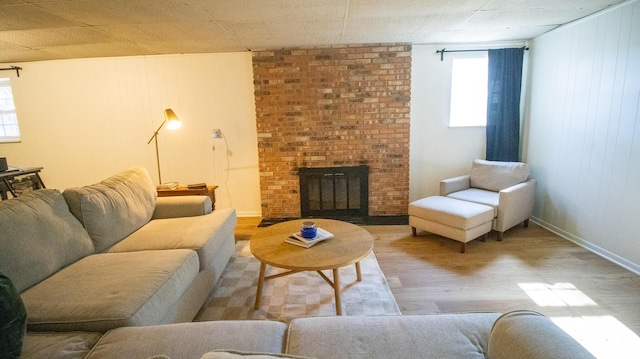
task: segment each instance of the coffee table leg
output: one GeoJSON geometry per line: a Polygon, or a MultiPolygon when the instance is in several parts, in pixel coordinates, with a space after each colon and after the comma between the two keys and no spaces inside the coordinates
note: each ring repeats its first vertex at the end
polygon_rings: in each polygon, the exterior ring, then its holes
{"type": "Polygon", "coordinates": [[[333,282],[335,294],[336,310],[336,315],[342,315],[341,294],[341,286],[340,281],[339,268],[335,268],[337,269],[333,269],[333,282]]]}
{"type": "Polygon", "coordinates": [[[261,298],[263,287],[266,268],[266,264],[262,262],[261,261],[257,290],[254,309],[259,309],[261,298]]]}
{"type": "Polygon", "coordinates": [[[358,263],[355,263],[356,272],[357,276],[357,281],[362,281],[362,277],[361,272],[360,262],[356,262],[358,263]]]}

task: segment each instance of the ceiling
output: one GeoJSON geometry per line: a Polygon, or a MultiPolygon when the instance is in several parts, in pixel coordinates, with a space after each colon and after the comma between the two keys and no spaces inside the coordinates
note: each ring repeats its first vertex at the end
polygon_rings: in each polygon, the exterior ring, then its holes
{"type": "Polygon", "coordinates": [[[60,59],[161,54],[233,52],[270,48],[396,42],[419,44],[439,44],[505,42],[531,39],[556,27],[612,6],[624,0],[0,0],[0,63],[25,62],[60,59]]]}

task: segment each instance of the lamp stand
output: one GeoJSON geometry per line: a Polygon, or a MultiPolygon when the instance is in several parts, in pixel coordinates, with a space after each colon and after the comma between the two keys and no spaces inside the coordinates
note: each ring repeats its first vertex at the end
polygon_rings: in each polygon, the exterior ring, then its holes
{"type": "Polygon", "coordinates": [[[157,134],[154,138],[156,154],[157,166],[158,174],[159,184],[162,184],[161,175],[160,165],[159,154],[157,138],[157,134]]]}

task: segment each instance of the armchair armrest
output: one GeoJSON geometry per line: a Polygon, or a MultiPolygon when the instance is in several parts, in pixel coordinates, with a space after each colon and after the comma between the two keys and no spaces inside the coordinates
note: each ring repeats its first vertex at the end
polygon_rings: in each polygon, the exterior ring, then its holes
{"type": "Polygon", "coordinates": [[[499,193],[498,216],[495,230],[502,232],[528,219],[532,215],[535,198],[535,193],[537,182],[534,180],[529,180],[502,190],[499,193]]]}
{"type": "Polygon", "coordinates": [[[451,193],[460,191],[465,190],[470,188],[470,177],[471,176],[467,175],[460,176],[443,180],[440,181],[440,196],[446,196],[451,193]]]}
{"type": "Polygon", "coordinates": [[[212,211],[211,199],[207,196],[174,196],[170,197],[159,197],[157,198],[155,210],[152,219],[187,217],[203,215],[213,212],[212,211]]]}

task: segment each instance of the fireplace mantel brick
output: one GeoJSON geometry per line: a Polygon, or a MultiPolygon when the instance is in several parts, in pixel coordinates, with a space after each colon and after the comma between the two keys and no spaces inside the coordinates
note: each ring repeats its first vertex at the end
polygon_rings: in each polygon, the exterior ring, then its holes
{"type": "Polygon", "coordinates": [[[408,207],[409,177],[409,138],[411,82],[411,46],[406,44],[374,44],[362,45],[283,49],[253,52],[253,67],[262,208],[264,218],[292,218],[300,216],[299,180],[297,174],[298,167],[325,167],[366,165],[370,166],[369,185],[369,215],[405,215],[408,207]]]}

